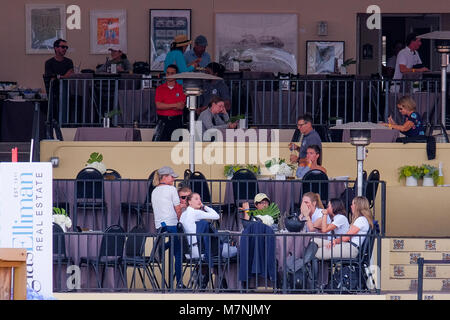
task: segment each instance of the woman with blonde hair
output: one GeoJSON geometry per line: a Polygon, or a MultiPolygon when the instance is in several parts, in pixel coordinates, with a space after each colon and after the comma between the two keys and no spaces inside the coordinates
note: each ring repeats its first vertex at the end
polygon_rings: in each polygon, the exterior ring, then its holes
{"type": "Polygon", "coordinates": [[[358,254],[360,248],[364,241],[365,237],[371,228],[373,228],[373,218],[367,198],[358,196],[353,199],[351,207],[352,215],[352,222],[349,230],[344,236],[338,237],[330,241],[323,239],[315,242],[320,246],[316,254],[316,258],[326,260],[333,258],[355,258],[358,254]]]}
{"type": "MultiPolygon", "coordinates": [[[[306,220],[307,231],[312,232],[321,232],[322,217],[323,215],[322,209],[324,209],[322,202],[318,193],[308,192],[303,195],[302,200],[300,211],[301,212],[300,219],[306,220]]],[[[331,220],[329,216],[327,216],[327,224],[331,223],[331,220]]]]}
{"type": "Polygon", "coordinates": [[[398,100],[397,107],[400,114],[405,117],[405,122],[402,124],[397,124],[393,119],[391,115],[388,119],[388,123],[384,123],[384,125],[390,128],[399,130],[403,134],[408,137],[424,135],[424,128],[422,119],[419,113],[416,112],[416,103],[410,96],[404,96],[398,100]]]}

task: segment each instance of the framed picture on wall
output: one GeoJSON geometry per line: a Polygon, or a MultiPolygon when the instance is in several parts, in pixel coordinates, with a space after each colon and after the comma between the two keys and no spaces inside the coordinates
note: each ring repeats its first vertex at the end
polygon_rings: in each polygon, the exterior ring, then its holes
{"type": "Polygon", "coordinates": [[[306,68],[307,74],[328,74],[335,73],[340,67],[344,60],[344,49],[345,41],[306,41],[306,68]]]}
{"type": "Polygon", "coordinates": [[[26,54],[48,54],[53,53],[53,42],[60,38],[66,39],[66,30],[65,26],[66,22],[65,4],[25,4],[26,28],[26,54]]]}
{"type": "Polygon", "coordinates": [[[229,70],[236,69],[235,65],[239,63],[239,69],[245,69],[253,71],[262,71],[278,73],[290,73],[297,74],[298,28],[298,17],[296,13],[216,13],[215,18],[215,60],[221,63],[229,70]]]}
{"type": "Polygon", "coordinates": [[[109,54],[108,48],[112,48],[119,49],[126,53],[127,49],[127,32],[126,10],[90,10],[90,54],[109,54]]]}
{"type": "Polygon", "coordinates": [[[190,40],[191,36],[191,9],[178,9],[174,10],[170,9],[150,9],[149,14],[149,30],[150,40],[149,38],[150,68],[153,71],[164,71],[164,61],[167,54],[170,50],[170,46],[176,35],[186,35],[190,40]]]}

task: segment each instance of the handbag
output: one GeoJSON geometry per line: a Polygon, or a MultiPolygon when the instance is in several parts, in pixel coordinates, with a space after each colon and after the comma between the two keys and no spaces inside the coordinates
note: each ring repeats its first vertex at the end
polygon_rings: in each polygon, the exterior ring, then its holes
{"type": "Polygon", "coordinates": [[[306,221],[304,220],[300,220],[298,216],[294,213],[290,214],[292,215],[286,217],[284,222],[286,229],[290,232],[300,232],[303,228],[305,224],[306,221]]]}

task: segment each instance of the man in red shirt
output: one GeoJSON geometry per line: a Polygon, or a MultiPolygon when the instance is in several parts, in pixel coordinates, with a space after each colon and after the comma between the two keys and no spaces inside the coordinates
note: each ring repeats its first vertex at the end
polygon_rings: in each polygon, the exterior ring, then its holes
{"type": "MultiPolygon", "coordinates": [[[[182,85],[178,84],[175,79],[166,79],[166,82],[156,88],[155,100],[158,118],[158,124],[163,126],[162,132],[158,141],[171,141],[171,137],[174,130],[183,127],[182,120],[183,110],[185,106],[186,98],[185,94],[184,94],[182,85]]],[[[166,70],[166,77],[177,73],[178,69],[176,65],[169,65],[166,70]]]]}

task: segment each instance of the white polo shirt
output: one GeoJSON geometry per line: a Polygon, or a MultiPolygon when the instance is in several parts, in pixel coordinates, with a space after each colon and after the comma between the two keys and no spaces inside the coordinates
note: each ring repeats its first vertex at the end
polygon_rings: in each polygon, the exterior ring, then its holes
{"type": "Polygon", "coordinates": [[[395,68],[395,72],[393,78],[393,79],[398,80],[402,79],[403,75],[400,70],[400,64],[404,65],[408,68],[412,68],[414,65],[418,64],[422,64],[422,62],[417,51],[412,51],[409,47],[405,47],[399,52],[397,56],[395,68]]]}

